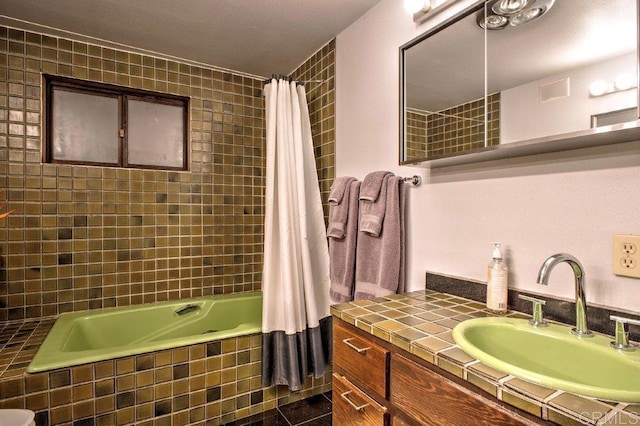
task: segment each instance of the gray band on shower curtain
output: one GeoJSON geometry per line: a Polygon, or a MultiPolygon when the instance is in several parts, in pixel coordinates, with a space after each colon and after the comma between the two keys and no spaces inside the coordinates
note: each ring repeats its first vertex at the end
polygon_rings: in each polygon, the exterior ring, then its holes
{"type": "Polygon", "coordinates": [[[262,334],[262,387],[268,387],[274,385],[288,385],[291,391],[300,390],[307,377],[312,373],[316,379],[322,377],[332,362],[332,317],[328,316],[320,320],[319,327],[309,328],[298,333],[288,335],[283,331],[275,331],[262,334]]]}

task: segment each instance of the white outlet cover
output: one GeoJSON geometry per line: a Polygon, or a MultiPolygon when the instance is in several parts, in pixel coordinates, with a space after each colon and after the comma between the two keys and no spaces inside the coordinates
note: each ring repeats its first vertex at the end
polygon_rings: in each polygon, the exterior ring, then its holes
{"type": "Polygon", "coordinates": [[[640,247],[640,236],[619,234],[614,234],[613,239],[613,251],[612,268],[615,275],[637,278],[640,278],[640,252],[637,247],[640,247]]]}

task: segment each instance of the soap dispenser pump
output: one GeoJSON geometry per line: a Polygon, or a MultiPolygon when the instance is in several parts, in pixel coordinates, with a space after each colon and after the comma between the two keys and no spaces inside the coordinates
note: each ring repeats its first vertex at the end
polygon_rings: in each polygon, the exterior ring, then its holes
{"type": "Polygon", "coordinates": [[[508,270],[503,258],[500,248],[501,242],[491,243],[495,246],[492,255],[492,261],[489,263],[487,271],[487,293],[486,298],[487,308],[492,311],[498,313],[505,313],[507,309],[508,281],[508,270]]]}

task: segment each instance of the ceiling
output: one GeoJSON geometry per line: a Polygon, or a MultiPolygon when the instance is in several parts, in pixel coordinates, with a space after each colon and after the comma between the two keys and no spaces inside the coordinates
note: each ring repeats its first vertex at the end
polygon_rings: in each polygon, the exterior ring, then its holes
{"type": "Polygon", "coordinates": [[[121,48],[154,52],[208,65],[262,77],[278,74],[289,74],[319,49],[381,0],[125,0],[1,0],[0,5],[0,24],[90,42],[107,41],[119,44],[121,48]]]}

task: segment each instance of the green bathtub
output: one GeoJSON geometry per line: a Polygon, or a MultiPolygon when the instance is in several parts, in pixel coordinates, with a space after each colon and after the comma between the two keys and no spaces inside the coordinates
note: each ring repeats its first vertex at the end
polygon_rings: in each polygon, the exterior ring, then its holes
{"type": "Polygon", "coordinates": [[[56,321],[26,371],[32,373],[161,350],[261,332],[262,296],[260,292],[252,292],[220,296],[214,296],[134,306],[121,307],[62,314],[56,321]]]}

